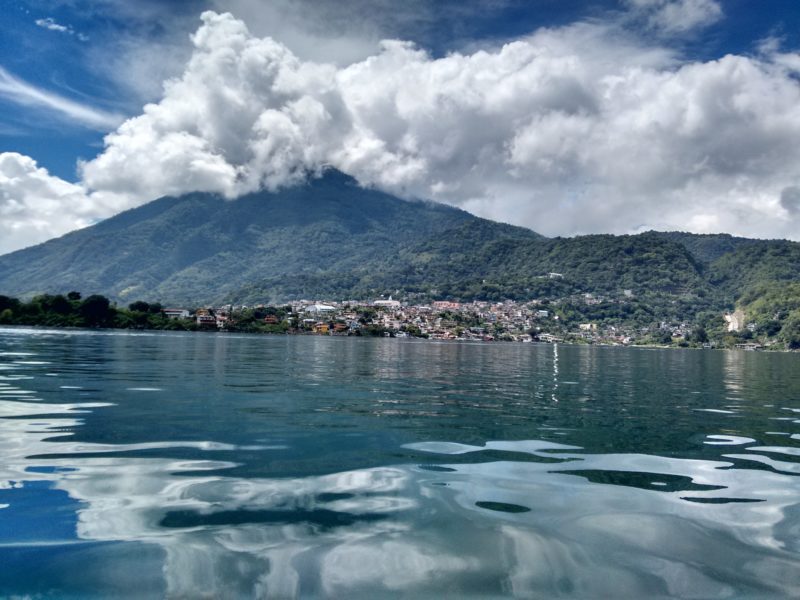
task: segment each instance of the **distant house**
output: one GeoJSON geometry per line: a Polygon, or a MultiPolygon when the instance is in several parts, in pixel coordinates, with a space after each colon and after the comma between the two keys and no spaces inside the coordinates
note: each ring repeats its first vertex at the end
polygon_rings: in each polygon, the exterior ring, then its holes
{"type": "Polygon", "coordinates": [[[329,333],[329,324],[322,322],[316,322],[313,328],[313,331],[318,334],[324,334],[324,335],[329,333]]]}
{"type": "Polygon", "coordinates": [[[162,310],[162,314],[166,317],[170,319],[185,319],[190,317],[190,311],[186,309],[174,308],[168,308],[162,310]]]}
{"type": "Polygon", "coordinates": [[[331,328],[330,333],[333,335],[347,335],[348,333],[349,327],[347,323],[338,321],[333,324],[332,330],[331,328]]]}
{"type": "Polygon", "coordinates": [[[314,304],[305,308],[304,312],[309,313],[328,313],[333,312],[337,309],[333,306],[325,304],[314,304]]]}
{"type": "Polygon", "coordinates": [[[393,300],[391,296],[386,300],[377,300],[373,302],[373,305],[377,307],[394,308],[400,308],[401,304],[398,300],[393,300]]]}
{"type": "Polygon", "coordinates": [[[461,304],[459,302],[445,301],[436,301],[432,303],[432,307],[436,310],[458,310],[461,308],[461,304]]]}
{"type": "Polygon", "coordinates": [[[268,315],[264,317],[263,322],[266,324],[278,324],[279,322],[277,315],[268,315]]]}
{"type": "Polygon", "coordinates": [[[734,348],[737,349],[752,351],[759,350],[763,348],[762,344],[752,343],[743,343],[735,344],[734,348]]]}
{"type": "Polygon", "coordinates": [[[561,341],[561,339],[551,334],[547,333],[542,333],[538,335],[538,339],[543,342],[554,343],[561,341]]]}
{"type": "Polygon", "coordinates": [[[217,322],[216,318],[212,315],[208,314],[197,314],[196,317],[196,322],[198,326],[205,327],[217,327],[217,322]]]}

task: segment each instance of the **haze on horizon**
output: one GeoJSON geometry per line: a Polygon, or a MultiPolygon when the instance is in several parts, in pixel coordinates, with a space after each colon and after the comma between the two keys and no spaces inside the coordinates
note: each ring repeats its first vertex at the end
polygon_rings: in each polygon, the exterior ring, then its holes
{"type": "Polygon", "coordinates": [[[403,197],[420,197],[455,205],[480,216],[525,226],[547,235],[677,230],[800,240],[800,45],[791,32],[800,30],[800,8],[791,0],[767,0],[758,6],[733,0],[599,0],[595,2],[491,0],[431,4],[414,0],[401,10],[386,0],[347,0],[334,6],[320,1],[193,0],[169,6],[150,0],[132,6],[119,0],[91,3],[23,1],[6,6],[0,50],[0,254],[35,244],[165,195],[207,190],[231,198],[257,190],[293,185],[330,164],[362,183],[403,197]]]}

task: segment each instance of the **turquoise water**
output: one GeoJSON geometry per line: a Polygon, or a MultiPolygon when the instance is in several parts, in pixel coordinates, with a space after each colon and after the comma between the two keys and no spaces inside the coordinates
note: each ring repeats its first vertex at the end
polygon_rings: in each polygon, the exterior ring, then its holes
{"type": "Polygon", "coordinates": [[[0,594],[54,597],[473,597],[783,597],[800,595],[800,355],[508,344],[470,344],[378,339],[27,330],[0,328],[0,594]]]}

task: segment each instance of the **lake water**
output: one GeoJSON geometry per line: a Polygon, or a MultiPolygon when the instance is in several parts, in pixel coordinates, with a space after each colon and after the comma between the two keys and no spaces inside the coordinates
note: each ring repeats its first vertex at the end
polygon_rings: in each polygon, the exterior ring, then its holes
{"type": "Polygon", "coordinates": [[[0,328],[0,595],[68,597],[467,597],[783,597],[800,595],[800,355],[508,344],[471,344],[379,339],[30,330],[0,328]]]}

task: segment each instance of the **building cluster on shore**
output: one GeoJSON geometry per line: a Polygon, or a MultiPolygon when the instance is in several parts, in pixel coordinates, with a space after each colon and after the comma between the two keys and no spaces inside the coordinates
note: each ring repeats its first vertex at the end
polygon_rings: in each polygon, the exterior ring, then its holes
{"type": "Polygon", "coordinates": [[[164,314],[170,318],[195,320],[198,327],[222,330],[236,329],[244,317],[277,332],[329,335],[376,335],[388,337],[413,337],[442,340],[514,341],[519,342],[568,342],[625,345],[650,342],[655,333],[674,342],[689,338],[692,328],[687,322],[671,323],[663,322],[642,328],[586,322],[567,322],[559,313],[558,304],[534,301],[472,302],[439,301],[414,306],[390,298],[371,301],[353,300],[337,302],[301,300],[277,307],[262,305],[250,306],[228,305],[191,311],[181,308],[164,309],[164,314]]]}

